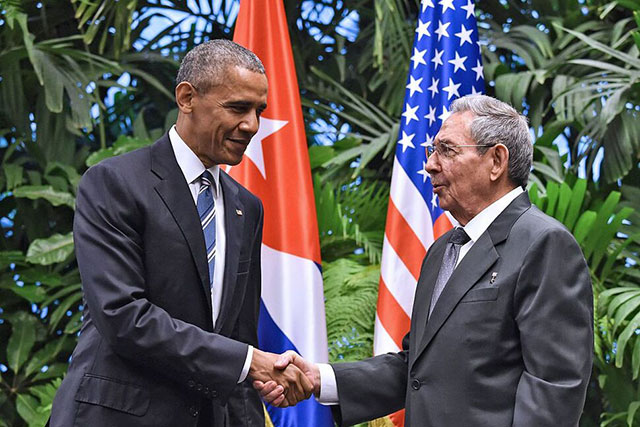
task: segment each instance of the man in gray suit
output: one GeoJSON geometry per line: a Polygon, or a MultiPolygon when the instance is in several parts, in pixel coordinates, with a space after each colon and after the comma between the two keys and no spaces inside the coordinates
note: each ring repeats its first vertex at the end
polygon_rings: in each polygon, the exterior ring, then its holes
{"type": "MultiPolygon", "coordinates": [[[[291,362],[302,368],[313,382],[321,402],[335,405],[334,416],[340,425],[350,425],[406,408],[406,425],[415,427],[526,426],[577,426],[583,406],[592,363],[593,334],[592,293],[589,272],[580,248],[571,234],[558,222],[532,206],[525,189],[532,162],[532,146],[526,120],[507,104],[486,96],[467,96],[452,103],[451,112],[428,151],[427,169],[442,208],[448,210],[460,225],[436,241],[430,248],[424,260],[415,296],[410,330],[403,342],[403,351],[377,356],[361,362],[314,366],[290,352],[277,363],[281,369],[291,362]]],[[[265,399],[278,404],[283,398],[274,382],[253,382],[265,399]]]]}

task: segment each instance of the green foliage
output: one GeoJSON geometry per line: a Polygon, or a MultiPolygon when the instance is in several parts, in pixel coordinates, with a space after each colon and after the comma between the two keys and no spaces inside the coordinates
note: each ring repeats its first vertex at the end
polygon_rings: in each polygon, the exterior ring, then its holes
{"type": "Polygon", "coordinates": [[[330,361],[353,361],[372,356],[373,329],[380,271],[379,265],[367,265],[350,258],[341,258],[331,262],[323,262],[324,291],[326,300],[325,309],[326,313],[330,361]]]}

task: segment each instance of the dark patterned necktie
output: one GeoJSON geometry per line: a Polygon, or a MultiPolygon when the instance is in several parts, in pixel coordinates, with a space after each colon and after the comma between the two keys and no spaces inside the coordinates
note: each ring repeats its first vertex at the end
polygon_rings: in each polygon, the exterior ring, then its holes
{"type": "Polygon", "coordinates": [[[216,244],[216,212],[215,203],[211,186],[213,182],[213,178],[209,171],[205,171],[200,178],[201,186],[198,194],[197,203],[197,208],[205,240],[207,258],[209,269],[209,277],[210,285],[212,287],[215,268],[216,244]]]}
{"type": "Polygon", "coordinates": [[[470,238],[462,227],[456,227],[450,235],[439,272],[432,296],[429,311],[429,318],[434,308],[436,303],[455,268],[459,255],[461,246],[470,241],[470,238]]]}

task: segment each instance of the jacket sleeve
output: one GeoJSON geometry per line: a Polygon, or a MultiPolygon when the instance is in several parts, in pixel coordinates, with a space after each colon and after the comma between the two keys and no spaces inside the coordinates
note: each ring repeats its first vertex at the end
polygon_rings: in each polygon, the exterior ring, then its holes
{"type": "Polygon", "coordinates": [[[336,364],[331,365],[335,372],[339,399],[339,406],[332,406],[335,421],[341,426],[351,425],[378,418],[404,408],[408,374],[408,349],[410,337],[410,332],[403,338],[403,352],[382,354],[362,361],[336,364]]]}
{"type": "Polygon", "coordinates": [[[144,215],[138,199],[131,192],[131,185],[108,161],[89,168],[79,187],[74,225],[74,242],[83,285],[83,290],[90,316],[100,334],[113,350],[121,356],[150,368],[192,389],[195,385],[210,391],[210,396],[220,404],[224,404],[238,380],[248,349],[246,344],[204,330],[194,325],[174,318],[162,308],[150,302],[147,297],[142,236],[144,215]]]}
{"type": "Polygon", "coordinates": [[[514,312],[520,335],[524,370],[517,387],[513,426],[577,426],[581,413],[592,366],[593,342],[593,298],[589,271],[581,251],[573,236],[563,228],[557,227],[542,233],[531,246],[525,255],[514,292],[514,312]]]}

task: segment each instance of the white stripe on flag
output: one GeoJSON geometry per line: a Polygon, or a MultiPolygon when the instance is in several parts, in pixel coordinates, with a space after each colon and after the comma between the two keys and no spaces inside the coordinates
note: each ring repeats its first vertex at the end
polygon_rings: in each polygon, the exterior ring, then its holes
{"type": "Polygon", "coordinates": [[[381,276],[389,291],[403,309],[407,316],[411,316],[413,301],[416,289],[417,281],[409,271],[387,239],[386,233],[383,243],[383,261],[381,264],[381,276]]]}
{"type": "Polygon", "coordinates": [[[401,350],[394,341],[384,328],[379,319],[376,313],[375,320],[374,345],[374,355],[384,354],[390,352],[397,352],[401,350]]]}
{"type": "Polygon", "coordinates": [[[324,299],[321,272],[313,261],[279,251],[262,244],[262,299],[273,320],[304,357],[313,362],[328,362],[324,305],[324,299]]]}
{"type": "Polygon", "coordinates": [[[391,183],[390,196],[397,208],[419,239],[427,249],[434,239],[433,232],[433,222],[428,207],[421,194],[410,179],[396,157],[395,156],[391,183]]]}

